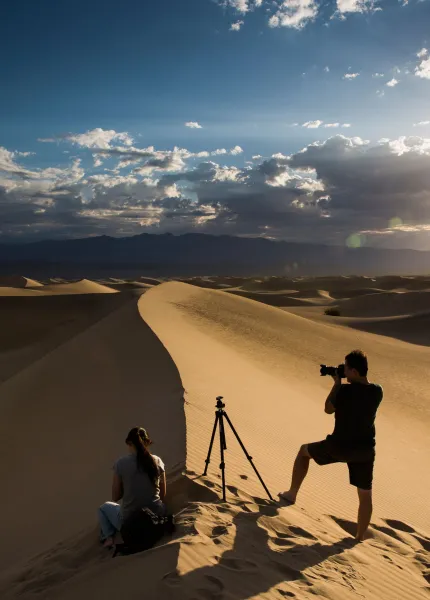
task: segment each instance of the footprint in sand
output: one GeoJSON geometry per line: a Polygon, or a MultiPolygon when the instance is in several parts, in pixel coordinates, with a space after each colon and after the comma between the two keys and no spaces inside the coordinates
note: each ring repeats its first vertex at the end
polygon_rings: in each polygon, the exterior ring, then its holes
{"type": "Polygon", "coordinates": [[[240,478],[244,480],[248,480],[249,479],[247,475],[240,475],[240,478]]]}
{"type": "Polygon", "coordinates": [[[180,577],[179,573],[175,570],[165,574],[162,578],[163,582],[172,587],[177,586],[180,584],[180,577]]]}
{"type": "Polygon", "coordinates": [[[291,546],[291,538],[290,538],[274,537],[276,538],[271,538],[273,543],[279,546],[283,546],[281,547],[287,546],[291,546]]]}
{"type": "Polygon", "coordinates": [[[228,485],[226,486],[229,492],[234,495],[238,498],[240,498],[240,494],[238,488],[234,486],[230,485],[228,485]]]}
{"type": "Polygon", "coordinates": [[[410,533],[416,533],[416,531],[410,526],[402,522],[397,520],[385,519],[385,521],[388,525],[394,529],[405,532],[410,533]]]}
{"type": "Polygon", "coordinates": [[[274,562],[273,566],[280,574],[285,580],[289,581],[303,579],[304,577],[300,571],[300,570],[294,568],[284,563],[278,562],[274,562]]]}
{"type": "Polygon", "coordinates": [[[205,486],[212,489],[216,487],[218,487],[218,485],[213,482],[207,477],[203,476],[202,479],[201,479],[205,486]]]}
{"type": "Polygon", "coordinates": [[[228,527],[224,525],[218,525],[220,526],[215,526],[212,530],[210,537],[213,538],[217,538],[228,533],[228,527]]]}
{"type": "Polygon", "coordinates": [[[414,535],[415,538],[422,546],[427,552],[430,552],[430,541],[429,539],[423,538],[417,534],[414,535]]]}
{"type": "Polygon", "coordinates": [[[222,558],[219,563],[219,567],[220,566],[224,567],[230,570],[239,571],[248,571],[248,572],[257,570],[258,566],[255,562],[244,559],[222,558]]]}
{"type": "Polygon", "coordinates": [[[204,575],[204,579],[207,584],[207,587],[196,589],[196,595],[190,596],[190,600],[217,600],[223,597],[223,593],[225,587],[221,580],[216,577],[208,575],[204,575]]]}
{"type": "Polygon", "coordinates": [[[286,591],[279,589],[276,590],[283,596],[286,597],[296,597],[294,593],[289,591],[286,591]]]}
{"type": "Polygon", "coordinates": [[[299,527],[295,526],[290,526],[289,528],[291,532],[298,536],[300,536],[304,537],[308,539],[316,540],[317,538],[313,535],[307,531],[299,527]]]}

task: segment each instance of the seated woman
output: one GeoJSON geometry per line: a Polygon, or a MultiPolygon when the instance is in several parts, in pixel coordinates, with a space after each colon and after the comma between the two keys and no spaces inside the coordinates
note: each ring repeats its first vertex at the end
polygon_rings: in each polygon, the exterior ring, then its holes
{"type": "Polygon", "coordinates": [[[129,433],[125,441],[129,450],[129,454],[120,458],[115,462],[112,489],[112,502],[106,502],[98,509],[98,516],[101,529],[101,540],[107,549],[113,546],[115,533],[121,529],[121,525],[124,520],[138,509],[147,507],[160,516],[164,516],[166,511],[164,501],[166,494],[166,480],[164,464],[158,456],[150,454],[148,448],[152,443],[145,429],[134,427],[129,433]],[[117,503],[122,500],[121,505],[117,503]]]}

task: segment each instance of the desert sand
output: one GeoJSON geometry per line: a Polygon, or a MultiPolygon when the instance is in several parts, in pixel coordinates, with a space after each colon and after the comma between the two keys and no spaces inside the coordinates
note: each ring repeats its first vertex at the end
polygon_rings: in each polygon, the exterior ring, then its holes
{"type": "Polygon", "coordinates": [[[430,455],[430,277],[262,278],[258,279],[206,277],[169,281],[153,278],[38,282],[24,277],[0,279],[0,470],[1,484],[0,598],[5,600],[146,599],[241,599],[309,598],[395,600],[428,598],[430,587],[430,479],[427,474],[430,455]],[[332,380],[319,374],[319,363],[338,365],[349,351],[358,347],[368,352],[371,379],[384,387],[384,398],[377,417],[377,455],[374,484],[374,510],[367,540],[354,544],[357,493],[349,484],[346,465],[311,466],[295,506],[284,506],[276,495],[289,487],[292,466],[300,444],[322,439],[333,429],[333,416],[324,414],[324,404],[332,380]],[[125,452],[124,435],[135,424],[146,426],[155,442],[153,449],[167,464],[169,508],[176,513],[177,532],[146,553],[113,559],[97,542],[96,508],[110,497],[112,461],[125,452]],[[214,419],[215,401],[222,394],[227,412],[275,500],[270,502],[231,431],[227,428],[226,476],[228,487],[226,503],[220,497],[219,445],[216,439],[207,477],[202,476],[214,419]],[[339,316],[325,315],[327,309],[337,309],[339,316]]]}

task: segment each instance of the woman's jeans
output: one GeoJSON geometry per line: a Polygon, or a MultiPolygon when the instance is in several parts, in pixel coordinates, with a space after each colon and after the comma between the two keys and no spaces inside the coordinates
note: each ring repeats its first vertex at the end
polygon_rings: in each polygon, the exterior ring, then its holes
{"type": "MultiPolygon", "coordinates": [[[[101,540],[103,541],[110,537],[114,537],[116,533],[121,530],[122,521],[120,511],[120,504],[112,502],[106,502],[98,508],[98,515],[101,532],[101,540]]],[[[159,515],[163,517],[166,513],[166,508],[164,504],[161,500],[159,500],[152,503],[149,508],[159,515]]]]}
{"type": "Polygon", "coordinates": [[[106,502],[98,508],[98,517],[101,530],[101,540],[103,541],[108,538],[114,536],[121,528],[122,520],[121,522],[120,508],[119,504],[112,502],[106,502]]]}

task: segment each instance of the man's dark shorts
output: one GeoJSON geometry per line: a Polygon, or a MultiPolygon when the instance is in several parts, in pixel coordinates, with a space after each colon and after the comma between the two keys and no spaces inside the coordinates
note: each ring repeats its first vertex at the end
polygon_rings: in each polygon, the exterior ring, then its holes
{"type": "Polygon", "coordinates": [[[373,448],[362,449],[358,448],[352,449],[339,449],[334,443],[327,439],[322,441],[307,444],[309,454],[315,461],[318,465],[326,465],[341,462],[347,463],[349,471],[350,484],[364,490],[371,490],[372,488],[374,462],[375,458],[375,452],[373,448]]]}

